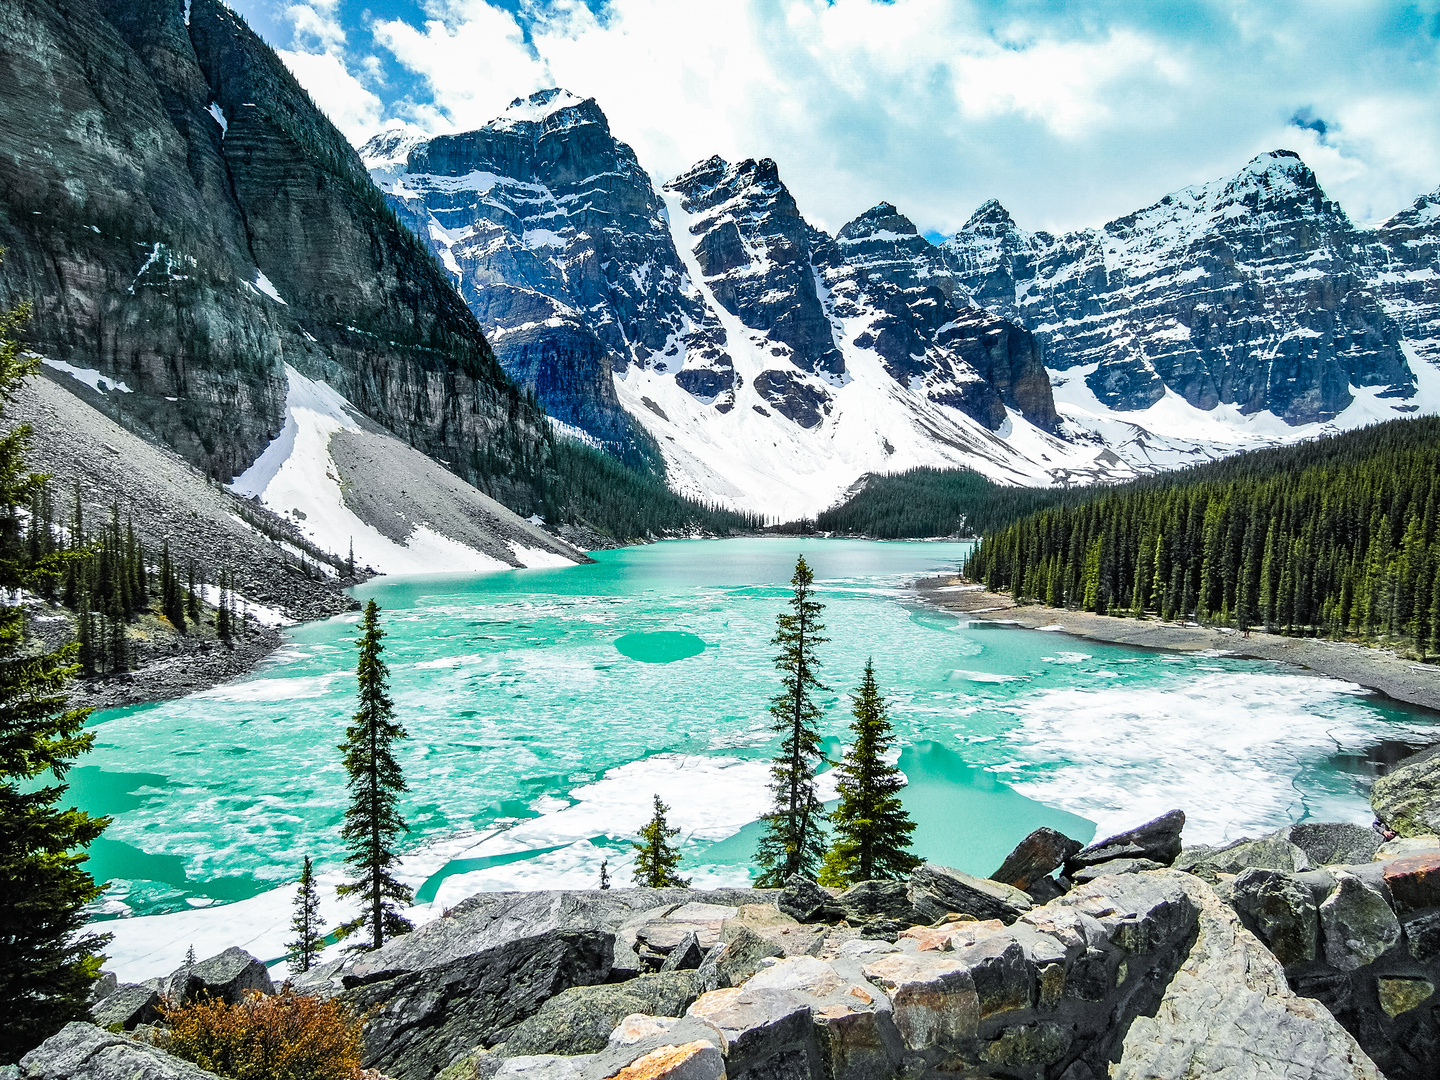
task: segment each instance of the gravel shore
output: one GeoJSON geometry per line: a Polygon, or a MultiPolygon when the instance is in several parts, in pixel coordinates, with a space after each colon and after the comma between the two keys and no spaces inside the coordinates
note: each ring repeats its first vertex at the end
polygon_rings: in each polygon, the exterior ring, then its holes
{"type": "Polygon", "coordinates": [[[1421,664],[1381,649],[1345,642],[1290,637],[1254,632],[1247,637],[1229,629],[1106,616],[1034,605],[1016,605],[1011,596],[989,592],[949,575],[916,581],[914,589],[924,602],[967,617],[1062,633],[1097,641],[1176,652],[1213,651],[1231,657],[1280,661],[1305,670],[1349,681],[1398,701],[1440,712],[1440,665],[1421,664]]]}

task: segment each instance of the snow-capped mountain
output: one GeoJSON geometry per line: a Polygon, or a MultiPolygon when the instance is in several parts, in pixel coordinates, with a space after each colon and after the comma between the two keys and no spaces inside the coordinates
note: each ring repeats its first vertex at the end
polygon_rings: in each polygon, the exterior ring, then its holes
{"type": "Polygon", "coordinates": [[[985,203],[958,234],[936,247],[894,206],[882,202],[830,236],[807,222],[771,160],[704,160],[657,190],[629,147],[615,139],[598,104],[552,89],[518,100],[479,131],[425,140],[403,130],[379,135],[360,151],[373,177],[450,271],[511,376],[535,389],[554,418],[581,437],[660,450],[671,486],[685,494],[787,518],[825,508],[863,475],[925,465],[970,467],[1003,482],[1036,484],[1117,479],[1419,411],[1440,411],[1437,331],[1440,321],[1439,192],[1370,232],[1357,231],[1296,155],[1283,150],[1256,158],[1233,178],[1188,188],[1105,226],[1057,236],[1022,231],[998,202],[985,203]]]}
{"type": "Polygon", "coordinates": [[[1056,417],[1039,351],[1027,331],[974,305],[930,245],[892,208],[876,208],[833,239],[804,220],[772,161],[703,161],[658,192],[594,101],[551,89],[517,101],[499,118],[478,131],[419,142],[400,132],[385,133],[361,149],[374,178],[450,271],[512,377],[533,387],[553,417],[591,439],[614,444],[629,424],[640,426],[663,456],[668,480],[681,493],[789,519],[830,506],[861,475],[922,465],[969,466],[1008,483],[1048,483],[1054,469],[1089,478],[1131,475],[1132,470],[1097,443],[1073,444],[1055,436],[1056,417]]]}
{"type": "Polygon", "coordinates": [[[1417,393],[1417,380],[1402,347],[1402,327],[1385,305],[1367,262],[1366,235],[1357,231],[1337,204],[1327,199],[1310,169],[1291,151],[1277,151],[1254,158],[1235,177],[1180,190],[1146,208],[1104,225],[1059,236],[1021,231],[999,203],[987,202],[944,247],[961,277],[981,302],[1016,319],[1044,341],[1048,366],[1081,380],[1102,407],[1131,414],[1144,426],[1143,414],[1173,394],[1205,415],[1230,406],[1243,418],[1271,414],[1293,427],[1334,421],[1360,399],[1391,401],[1403,409],[1417,393]]]}

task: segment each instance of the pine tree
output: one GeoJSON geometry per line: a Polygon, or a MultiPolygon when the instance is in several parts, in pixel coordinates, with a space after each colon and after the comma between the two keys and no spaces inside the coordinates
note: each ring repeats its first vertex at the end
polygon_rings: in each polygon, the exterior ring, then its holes
{"type": "MultiPolygon", "coordinates": [[[[0,1065],[11,1064],[70,1021],[87,1017],[88,996],[103,959],[98,953],[109,937],[87,933],[84,907],[102,892],[84,868],[84,849],[99,836],[109,821],[60,805],[66,793],[65,776],[77,757],[90,749],[94,735],[83,730],[88,710],[66,708],[66,684],[76,672],[77,645],[40,653],[26,646],[24,607],[0,604],[0,1065]]],[[[28,553],[20,535],[18,509],[27,505],[44,478],[28,472],[25,457],[30,431],[21,424],[0,437],[0,591],[12,595],[29,581],[28,553]]],[[[12,333],[27,313],[24,307],[0,314],[0,402],[9,402],[22,380],[35,372],[39,360],[21,357],[12,333]]]]}
{"type": "Polygon", "coordinates": [[[230,618],[228,584],[228,578],[226,573],[222,571],[219,578],[219,593],[215,619],[217,636],[224,641],[229,642],[232,630],[230,618]]]}
{"type": "Polygon", "coordinates": [[[680,878],[675,872],[681,861],[681,856],[669,840],[680,832],[679,827],[669,827],[665,816],[669,809],[656,794],[653,799],[653,816],[639,832],[640,840],[631,844],[635,851],[634,880],[637,886],[655,888],[673,887],[684,888],[690,884],[689,880],[680,878]]]}
{"type": "Polygon", "coordinates": [[[295,940],[286,944],[287,958],[292,972],[305,972],[309,970],[323,947],[323,937],[321,929],[318,891],[315,884],[311,857],[307,854],[304,858],[294,905],[294,914],[290,928],[295,935],[295,940]]]}
{"type": "Polygon", "coordinates": [[[184,961],[184,966],[188,967],[196,964],[197,959],[193,943],[187,947],[187,952],[184,961]]]}
{"type": "Polygon", "coordinates": [[[188,583],[186,601],[186,611],[188,619],[198,626],[200,619],[200,609],[197,588],[196,567],[193,559],[189,561],[188,578],[188,583]]]}
{"type": "Polygon", "coordinates": [[[852,695],[852,732],[855,738],[838,767],[840,802],[830,818],[836,836],[826,863],[823,884],[843,886],[866,880],[904,878],[923,861],[908,851],[915,826],[903,808],[898,794],[906,782],[898,767],[885,761],[895,739],[886,703],[875,681],[872,660],[867,662],[861,684],[852,695]]]}
{"type": "Polygon", "coordinates": [[[609,890],[611,887],[611,881],[608,869],[608,858],[602,858],[602,862],[599,875],[599,890],[609,890]]]}
{"type": "Polygon", "coordinates": [[[397,860],[392,846],[408,828],[397,810],[398,795],[407,789],[401,768],[393,755],[393,742],[409,736],[393,718],[393,704],[388,693],[388,668],[381,656],[383,648],[378,606],[373,599],[367,602],[362,620],[357,673],[359,707],[341,745],[351,798],[342,833],[348,849],[347,861],[360,876],[338,888],[339,896],[359,896],[362,913],[344,928],[347,933],[363,930],[368,940],[355,948],[378,949],[388,939],[411,929],[411,924],[399,913],[398,906],[413,903],[412,889],[395,879],[391,871],[397,860]]]}
{"type": "Polygon", "coordinates": [[[353,542],[353,537],[349,545],[349,551],[346,563],[346,578],[353,580],[355,576],[355,566],[353,542]]]}
{"type": "Polygon", "coordinates": [[[781,752],[772,761],[770,785],[775,808],[762,818],[765,830],[755,857],[761,871],[757,887],[780,887],[792,875],[815,876],[826,849],[821,824],[825,813],[816,793],[814,778],[821,756],[818,723],[823,713],[813,696],[828,689],[815,678],[819,664],[815,648],[829,639],[819,636],[825,627],[818,619],[824,606],[812,598],[813,575],[802,554],[798,560],[792,582],[791,611],[777,616],[777,633],[770,643],[781,648],[774,662],[781,673],[782,689],[770,704],[774,730],[782,735],[781,752]]]}

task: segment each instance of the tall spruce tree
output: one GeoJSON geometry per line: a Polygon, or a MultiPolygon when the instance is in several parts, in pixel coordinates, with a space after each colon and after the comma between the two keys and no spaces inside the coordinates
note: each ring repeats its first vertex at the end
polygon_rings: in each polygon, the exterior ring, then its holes
{"type": "Polygon", "coordinates": [[[305,972],[309,970],[323,947],[318,892],[315,883],[311,858],[307,854],[304,858],[294,903],[294,913],[290,928],[295,937],[294,941],[286,943],[287,957],[292,972],[305,972]]]}
{"type": "Polygon", "coordinates": [[[873,661],[867,661],[861,684],[852,694],[852,742],[838,768],[839,804],[830,818],[835,834],[819,883],[843,887],[863,880],[904,878],[923,862],[908,851],[915,825],[902,805],[898,794],[906,782],[899,768],[885,760],[895,741],[886,703],[874,678],[873,661]]]}
{"type": "MultiPolygon", "coordinates": [[[[66,708],[65,685],[76,672],[77,645],[46,652],[27,647],[24,607],[0,604],[0,899],[0,1064],[10,1064],[67,1023],[87,1016],[89,993],[103,959],[98,953],[109,936],[86,933],[84,907],[102,892],[84,868],[84,849],[99,836],[109,821],[61,805],[66,792],[65,775],[77,757],[90,749],[94,737],[82,728],[89,710],[66,708]]],[[[27,506],[45,478],[28,472],[25,457],[30,431],[23,424],[0,436],[0,596],[10,596],[31,581],[36,567],[28,561],[28,545],[21,544],[19,508],[27,506]]],[[[9,402],[22,380],[33,373],[39,361],[21,358],[12,334],[27,313],[23,308],[0,314],[0,407],[9,402]]]]}
{"type": "MultiPolygon", "coordinates": [[[[637,886],[654,888],[675,887],[688,887],[690,880],[679,877],[676,872],[682,857],[670,840],[679,833],[678,827],[670,827],[665,816],[669,810],[656,793],[653,800],[653,817],[640,831],[640,839],[631,845],[635,851],[634,880],[637,886]]],[[[608,876],[601,888],[608,888],[608,876]]]]}
{"type": "Polygon", "coordinates": [[[802,554],[798,559],[792,581],[790,611],[777,615],[777,631],[770,644],[780,647],[774,663],[781,674],[782,688],[769,705],[774,729],[782,738],[780,753],[772,760],[770,788],[774,799],[773,809],[762,818],[765,830],[755,856],[762,873],[757,880],[758,887],[781,887],[791,875],[815,877],[826,849],[822,827],[825,811],[816,793],[815,774],[822,758],[818,725],[823,712],[814,699],[816,694],[828,690],[815,676],[820,665],[815,648],[829,639],[819,635],[825,628],[819,617],[824,605],[812,598],[813,575],[802,554]]]}
{"type": "Polygon", "coordinates": [[[393,720],[393,703],[388,693],[388,669],[382,657],[384,632],[379,623],[379,606],[372,599],[367,602],[362,620],[357,671],[359,707],[341,745],[351,798],[342,832],[348,851],[346,861],[355,869],[358,878],[337,888],[340,896],[358,896],[362,913],[343,928],[347,933],[363,931],[367,940],[355,948],[379,949],[386,940],[413,928],[397,909],[413,902],[412,889],[395,879],[391,871],[397,861],[393,845],[408,829],[397,808],[398,795],[408,788],[393,750],[394,741],[409,737],[403,727],[393,720]]]}

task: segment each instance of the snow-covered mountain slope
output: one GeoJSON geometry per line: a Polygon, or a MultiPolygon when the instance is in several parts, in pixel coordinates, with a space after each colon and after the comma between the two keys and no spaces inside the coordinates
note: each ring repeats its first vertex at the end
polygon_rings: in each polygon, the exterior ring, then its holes
{"type": "Polygon", "coordinates": [[[1118,479],[1420,411],[1440,411],[1433,360],[1438,360],[1437,192],[1372,232],[1357,231],[1296,155],[1282,150],[1256,158],[1232,178],[1189,188],[1105,226],[1058,236],[1022,231],[998,202],[989,202],[948,242],[935,247],[894,206],[882,202],[830,236],[807,222],[772,161],[705,159],[657,191],[630,148],[614,138],[597,103],[550,89],[520,100],[479,131],[423,141],[407,130],[379,135],[361,151],[372,175],[452,274],[513,378],[534,388],[556,421],[602,443],[658,447],[671,485],[684,494],[786,518],[823,509],[862,475],[923,465],[971,467],[1002,482],[1037,484],[1118,479]]]}
{"type": "Polygon", "coordinates": [[[1141,210],[1096,228],[1056,236],[1021,231],[997,202],[986,203],[944,247],[957,272],[982,303],[1013,316],[1045,342],[1048,366],[1062,372],[1084,367],[1084,381],[1102,406],[1144,426],[1151,409],[1173,393],[1207,416],[1237,418],[1241,432],[1257,427],[1243,419],[1267,412],[1289,425],[1274,437],[1292,439],[1298,428],[1331,421],[1345,426],[1374,412],[1368,405],[1351,414],[1352,403],[1378,395],[1394,403],[1393,416],[1411,411],[1420,388],[1402,346],[1402,330],[1377,289],[1364,241],[1339,206],[1327,198],[1312,173],[1292,151],[1276,151],[1253,159],[1234,177],[1180,190],[1141,210]]]}
{"type": "Polygon", "coordinates": [[[892,208],[877,208],[834,240],[805,221],[771,161],[704,161],[657,192],[627,146],[614,139],[596,102],[553,90],[531,95],[481,130],[417,143],[404,131],[380,135],[361,150],[373,176],[452,273],[511,375],[536,391],[555,419],[613,446],[630,422],[660,448],[670,485],[681,493],[782,518],[814,513],[832,503],[863,473],[923,466],[969,466],[1009,483],[1048,483],[1054,469],[1093,480],[1134,474],[1099,443],[1068,443],[1054,435],[1057,419],[1040,355],[1030,333],[974,305],[929,244],[892,208]]]}
{"type": "Polygon", "coordinates": [[[585,558],[562,541],[542,531],[373,424],[325,383],[313,381],[286,367],[288,384],[284,427],[251,467],[229,486],[233,494],[258,500],[271,510],[289,518],[308,540],[324,551],[345,557],[353,550],[356,565],[388,574],[479,572],[525,567],[570,565],[585,558]]]}

